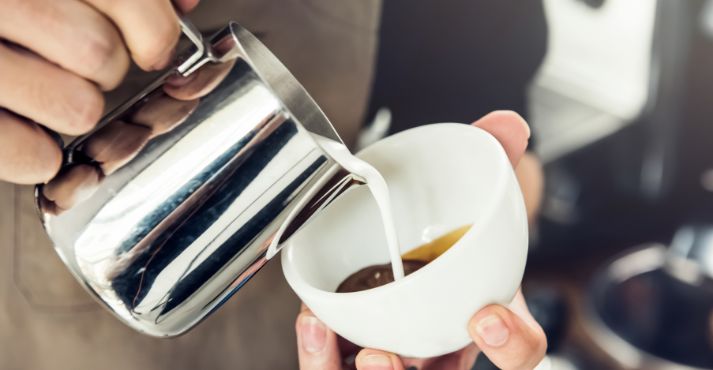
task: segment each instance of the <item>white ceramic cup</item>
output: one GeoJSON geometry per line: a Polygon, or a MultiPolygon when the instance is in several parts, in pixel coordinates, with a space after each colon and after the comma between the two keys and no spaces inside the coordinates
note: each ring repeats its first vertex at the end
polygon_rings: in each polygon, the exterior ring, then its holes
{"type": "Polygon", "coordinates": [[[358,154],[382,173],[388,183],[401,246],[403,253],[463,225],[472,224],[472,228],[442,256],[405,278],[378,288],[352,293],[334,293],[339,284],[351,274],[367,266],[387,263],[389,258],[381,219],[374,201],[366,187],[353,188],[341,196],[292,237],[283,250],[282,261],[285,276],[291,287],[316,316],[337,333],[357,345],[384,350],[410,357],[433,357],[456,351],[471,342],[467,329],[468,320],[481,308],[492,303],[507,304],[513,299],[521,281],[526,261],[528,237],[526,213],[521,192],[507,155],[496,139],[484,130],[467,125],[446,123],[419,127],[394,135],[376,143],[358,154]]]}

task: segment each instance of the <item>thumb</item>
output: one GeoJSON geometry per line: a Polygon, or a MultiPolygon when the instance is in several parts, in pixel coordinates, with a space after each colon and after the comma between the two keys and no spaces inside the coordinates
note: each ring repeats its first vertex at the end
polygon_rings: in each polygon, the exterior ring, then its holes
{"type": "Polygon", "coordinates": [[[526,122],[521,116],[514,112],[510,111],[495,111],[485,116],[472,124],[488,132],[498,140],[505,150],[513,166],[517,166],[527,147],[530,136],[530,129],[526,122]]]}
{"type": "Polygon", "coordinates": [[[335,333],[330,330],[308,310],[303,310],[298,316],[296,323],[299,362],[300,370],[341,370],[341,360],[337,342],[337,337],[335,333]]]}
{"type": "Polygon", "coordinates": [[[524,300],[519,295],[509,309],[498,305],[491,305],[481,310],[474,316],[469,324],[469,332],[475,343],[492,362],[502,370],[517,370],[534,369],[543,360],[547,346],[547,342],[544,332],[525,308],[519,306],[524,304],[524,300]]]}
{"type": "Polygon", "coordinates": [[[365,349],[360,351],[356,358],[356,366],[358,370],[404,370],[404,366],[400,358],[394,354],[372,349],[365,349]]]}

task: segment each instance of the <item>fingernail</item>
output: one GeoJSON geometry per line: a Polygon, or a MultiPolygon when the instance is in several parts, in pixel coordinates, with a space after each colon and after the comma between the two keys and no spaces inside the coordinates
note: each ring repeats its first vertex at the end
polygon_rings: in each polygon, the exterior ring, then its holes
{"type": "Polygon", "coordinates": [[[501,347],[506,343],[509,337],[509,330],[501,318],[496,315],[490,315],[481,320],[476,327],[476,331],[486,344],[492,347],[501,347]]]}
{"type": "Polygon", "coordinates": [[[371,354],[364,357],[363,361],[359,364],[366,370],[392,370],[393,368],[390,358],[384,355],[380,354],[371,354]]]}
{"type": "Polygon", "coordinates": [[[304,350],[309,353],[317,353],[322,351],[325,347],[327,334],[325,325],[315,317],[310,315],[305,314],[300,317],[300,334],[302,341],[302,345],[304,350]]]}

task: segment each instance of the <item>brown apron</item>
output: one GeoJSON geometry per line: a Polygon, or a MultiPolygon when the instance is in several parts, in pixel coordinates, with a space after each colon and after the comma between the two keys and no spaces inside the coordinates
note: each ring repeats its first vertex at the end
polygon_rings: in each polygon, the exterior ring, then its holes
{"type": "MultiPolygon", "coordinates": [[[[216,313],[188,334],[175,339],[156,339],[141,335],[124,326],[90,298],[64,267],[44,235],[33,208],[32,188],[0,183],[0,370],[167,369],[297,369],[294,320],[300,304],[285,282],[278,261],[273,261],[216,313]]],[[[335,1],[331,0],[204,0],[192,18],[203,29],[217,29],[232,18],[259,35],[305,86],[325,111],[345,140],[352,142],[362,122],[371,80],[376,47],[380,0],[335,1]]]]}

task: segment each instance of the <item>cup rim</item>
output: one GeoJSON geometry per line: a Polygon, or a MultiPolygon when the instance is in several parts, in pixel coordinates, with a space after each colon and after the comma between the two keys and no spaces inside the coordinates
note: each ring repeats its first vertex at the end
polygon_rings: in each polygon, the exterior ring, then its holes
{"type": "Polygon", "coordinates": [[[478,208],[483,209],[472,222],[472,226],[477,223],[479,227],[471,227],[461,238],[442,254],[419,269],[401,279],[373,288],[361,291],[340,293],[318,288],[311,284],[298,272],[289,256],[295,246],[293,241],[289,240],[283,249],[281,259],[284,274],[289,284],[300,284],[302,291],[320,299],[330,299],[338,297],[345,299],[357,299],[376,294],[386,294],[416,279],[420,279],[437,267],[431,265],[441,265],[447,259],[463,248],[464,241],[476,238],[482,230],[486,228],[491,219],[483,216],[494,212],[497,205],[501,204],[506,192],[506,179],[509,175],[508,170],[513,171],[508,157],[503,147],[492,134],[475,126],[458,123],[437,123],[417,127],[409,129],[383,139],[360,151],[356,154],[358,157],[378,149],[382,146],[387,145],[405,135],[414,135],[413,131],[431,130],[443,127],[455,127],[462,128],[466,126],[480,131],[487,139],[491,143],[498,160],[501,164],[497,168],[505,168],[494,186],[495,191],[485,206],[478,208]]]}

